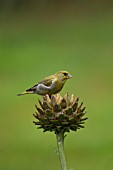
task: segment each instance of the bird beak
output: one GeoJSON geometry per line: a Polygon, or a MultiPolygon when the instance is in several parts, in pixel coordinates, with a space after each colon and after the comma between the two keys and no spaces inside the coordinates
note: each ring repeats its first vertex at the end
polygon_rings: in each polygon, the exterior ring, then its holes
{"type": "Polygon", "coordinates": [[[69,74],[65,77],[68,79],[72,78],[73,77],[69,74]]]}

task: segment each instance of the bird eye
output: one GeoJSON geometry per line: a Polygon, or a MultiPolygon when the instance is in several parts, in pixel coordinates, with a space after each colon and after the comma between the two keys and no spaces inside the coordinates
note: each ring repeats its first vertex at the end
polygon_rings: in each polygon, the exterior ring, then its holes
{"type": "Polygon", "coordinates": [[[64,73],[64,76],[67,76],[67,73],[64,73]]]}

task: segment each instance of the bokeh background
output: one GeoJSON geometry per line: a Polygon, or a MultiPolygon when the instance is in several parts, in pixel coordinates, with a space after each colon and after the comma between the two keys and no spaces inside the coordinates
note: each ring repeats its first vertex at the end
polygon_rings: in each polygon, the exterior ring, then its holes
{"type": "Polygon", "coordinates": [[[68,170],[113,170],[113,1],[107,0],[90,1],[76,0],[44,0],[40,1],[36,0],[0,0],[0,170],[36,170],[56,170],[60,169],[59,161],[56,152],[57,149],[55,135],[52,133],[45,133],[41,130],[37,130],[36,126],[32,123],[35,118],[31,115],[36,111],[34,106],[41,97],[36,95],[28,95],[17,98],[16,94],[21,92],[35,84],[43,78],[60,70],[67,70],[72,74],[73,78],[67,82],[61,93],[63,95],[67,92],[80,96],[80,101],[83,101],[87,108],[87,117],[89,118],[86,122],[85,129],[80,130],[76,133],[72,132],[67,135],[65,142],[65,151],[68,170]]]}

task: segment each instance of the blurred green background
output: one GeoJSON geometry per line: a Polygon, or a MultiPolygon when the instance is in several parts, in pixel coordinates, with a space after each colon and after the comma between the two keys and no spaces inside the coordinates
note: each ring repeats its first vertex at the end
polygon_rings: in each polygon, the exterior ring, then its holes
{"type": "Polygon", "coordinates": [[[59,162],[56,152],[56,141],[54,133],[43,133],[42,130],[38,130],[32,123],[35,118],[31,115],[36,111],[34,105],[37,104],[39,96],[33,95],[18,97],[15,95],[30,87],[45,77],[54,73],[60,70],[67,70],[72,74],[73,78],[67,82],[61,93],[63,96],[66,92],[75,93],[76,96],[80,96],[80,100],[83,101],[87,108],[87,117],[89,118],[86,122],[85,129],[80,130],[76,133],[72,132],[67,135],[65,142],[65,151],[68,170],[113,170],[113,4],[111,0],[97,1],[68,1],[63,1],[47,0],[39,1],[35,0],[31,1],[21,0],[0,0],[0,92],[0,165],[0,170],[29,170],[33,169],[42,170],[56,170],[60,169],[59,162]]]}

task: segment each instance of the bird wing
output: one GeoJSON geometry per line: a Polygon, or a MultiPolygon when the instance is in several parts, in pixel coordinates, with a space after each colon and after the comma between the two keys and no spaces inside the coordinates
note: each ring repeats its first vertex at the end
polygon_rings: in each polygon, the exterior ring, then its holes
{"type": "Polygon", "coordinates": [[[52,85],[54,79],[53,78],[49,79],[51,78],[47,78],[43,80],[38,83],[38,84],[42,84],[48,87],[52,85]]]}
{"type": "Polygon", "coordinates": [[[47,87],[51,87],[52,84],[54,79],[52,78],[48,78],[50,77],[46,78],[43,80],[39,82],[39,83],[28,89],[25,91],[33,91],[38,87],[36,86],[42,85],[43,88],[44,86],[47,87]]]}

